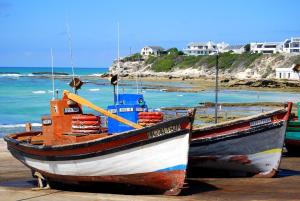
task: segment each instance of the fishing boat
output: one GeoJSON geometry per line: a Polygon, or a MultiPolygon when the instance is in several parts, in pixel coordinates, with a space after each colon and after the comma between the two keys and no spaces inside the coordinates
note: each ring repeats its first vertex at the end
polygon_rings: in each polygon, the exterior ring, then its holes
{"type": "Polygon", "coordinates": [[[195,173],[200,170],[217,170],[230,173],[233,176],[240,176],[273,177],[276,175],[281,159],[287,122],[291,112],[292,103],[288,103],[287,107],[283,109],[271,111],[248,117],[204,127],[193,130],[189,153],[189,169],[195,173]]]}
{"type": "MultiPolygon", "coordinates": [[[[149,112],[148,116],[140,96],[133,96],[139,99],[135,100],[138,107],[132,107],[120,96],[118,101],[123,104],[114,105],[113,112],[103,109],[74,93],[64,91],[62,98],[50,101],[50,116],[42,116],[42,130],[10,134],[4,137],[9,151],[17,159],[33,171],[33,175],[38,177],[40,183],[48,183],[54,182],[79,184],[83,182],[95,183],[99,182],[118,183],[129,185],[145,187],[170,195],[178,195],[184,183],[188,159],[189,141],[193,119],[193,115],[188,115],[170,120],[161,122],[156,121],[155,125],[142,126],[125,118],[118,114],[118,109],[125,116],[131,114],[137,115],[143,112],[144,118],[157,116],[155,112],[149,112]],[[100,117],[83,113],[83,105],[91,108],[109,117],[111,129],[102,127],[100,117]],[[116,121],[123,125],[123,131],[115,133],[118,126],[116,121]]],[[[40,189],[46,186],[41,184],[40,189]]]]}
{"type": "Polygon", "coordinates": [[[300,102],[298,102],[297,105],[298,112],[298,116],[295,116],[290,119],[288,123],[285,140],[285,145],[289,155],[300,155],[300,121],[299,117],[300,107],[300,102]]]}

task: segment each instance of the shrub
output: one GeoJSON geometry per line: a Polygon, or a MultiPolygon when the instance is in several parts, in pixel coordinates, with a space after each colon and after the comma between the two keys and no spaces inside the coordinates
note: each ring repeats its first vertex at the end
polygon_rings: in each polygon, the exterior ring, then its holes
{"type": "Polygon", "coordinates": [[[157,60],[157,61],[153,63],[152,68],[154,71],[159,72],[166,72],[171,70],[174,65],[174,61],[171,59],[160,59],[162,60],[157,60]]]}
{"type": "Polygon", "coordinates": [[[142,60],[142,55],[140,53],[136,53],[132,55],[124,58],[123,57],[122,61],[138,61],[142,60]]]}

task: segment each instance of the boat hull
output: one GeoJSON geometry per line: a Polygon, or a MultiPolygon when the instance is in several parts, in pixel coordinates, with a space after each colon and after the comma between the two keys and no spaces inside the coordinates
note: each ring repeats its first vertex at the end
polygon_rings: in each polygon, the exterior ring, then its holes
{"type": "Polygon", "coordinates": [[[272,177],[276,175],[280,164],[284,142],[285,133],[287,124],[287,120],[290,113],[291,104],[289,104],[288,110],[277,110],[249,117],[205,127],[194,130],[192,134],[192,139],[189,152],[189,169],[191,173],[196,173],[201,170],[207,170],[211,171],[218,170],[224,173],[229,173],[230,176],[245,176],[268,177],[272,177]]]}
{"type": "Polygon", "coordinates": [[[288,123],[287,132],[286,130],[285,144],[288,151],[288,154],[293,155],[300,155],[300,122],[298,121],[291,121],[288,123]]]}
{"type": "Polygon", "coordinates": [[[246,131],[232,134],[220,139],[217,138],[204,141],[192,142],[189,153],[189,167],[197,167],[233,171],[237,173],[247,173],[263,177],[272,177],[278,169],[281,160],[285,129],[286,127],[285,122],[270,128],[251,129],[246,131]]]}
{"type": "MultiPolygon", "coordinates": [[[[85,143],[79,143],[66,146],[47,147],[43,146],[22,145],[6,137],[8,144],[8,148],[12,155],[23,163],[35,172],[39,172],[49,181],[54,181],[64,183],[97,182],[110,182],[149,187],[171,195],[177,195],[184,183],[187,163],[188,159],[189,139],[190,129],[181,129],[182,120],[172,122],[162,123],[151,128],[146,128],[112,136],[107,139],[97,140],[85,143]],[[167,133],[174,128],[179,130],[167,133]],[[146,136],[151,136],[148,140],[146,136]],[[161,128],[162,124],[166,127],[161,128]]],[[[183,123],[189,123],[187,118],[183,123]]]]}

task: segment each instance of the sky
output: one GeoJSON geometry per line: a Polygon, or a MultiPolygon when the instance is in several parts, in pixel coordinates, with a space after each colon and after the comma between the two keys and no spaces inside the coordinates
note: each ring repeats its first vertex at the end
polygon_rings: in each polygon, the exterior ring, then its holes
{"type": "Polygon", "coordinates": [[[246,44],[250,42],[267,41],[282,41],[287,38],[300,35],[300,19],[299,15],[300,5],[300,0],[208,0],[85,0],[0,0],[0,67],[40,67],[51,66],[50,50],[53,49],[54,61],[54,66],[66,67],[71,65],[70,46],[73,53],[73,59],[75,67],[109,67],[117,56],[118,26],[119,23],[120,56],[125,56],[131,53],[139,52],[142,47],[148,45],[158,45],[167,48],[176,47],[180,49],[184,48],[189,41],[202,42],[207,41],[224,42],[231,44],[246,44]],[[69,37],[72,41],[69,46],[69,37]]]}

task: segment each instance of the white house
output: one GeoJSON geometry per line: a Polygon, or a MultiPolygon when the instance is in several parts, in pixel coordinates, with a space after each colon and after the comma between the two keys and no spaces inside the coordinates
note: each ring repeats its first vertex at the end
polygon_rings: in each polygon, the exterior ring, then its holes
{"type": "Polygon", "coordinates": [[[230,45],[226,47],[220,52],[229,52],[231,51],[236,54],[241,54],[245,52],[245,48],[243,47],[246,45],[230,45]]]}
{"type": "Polygon", "coordinates": [[[156,56],[158,55],[163,51],[165,50],[162,47],[158,46],[145,46],[145,47],[141,49],[141,55],[150,56],[148,55],[152,55],[156,56]]]}
{"type": "Polygon", "coordinates": [[[254,53],[259,53],[268,54],[279,53],[283,51],[283,47],[282,42],[257,42],[253,43],[250,43],[250,51],[254,53]]]}
{"type": "Polygon", "coordinates": [[[217,46],[219,52],[224,52],[224,49],[228,47],[230,45],[228,43],[222,42],[220,43],[218,43],[217,46]]]}
{"type": "Polygon", "coordinates": [[[216,44],[210,41],[208,42],[193,42],[189,43],[185,49],[183,49],[184,53],[188,55],[192,55],[196,56],[201,55],[207,55],[212,54],[218,52],[218,49],[216,44]]]}
{"type": "Polygon", "coordinates": [[[294,70],[297,65],[294,66],[289,68],[277,68],[275,69],[276,73],[276,78],[279,79],[284,79],[295,80],[299,80],[300,78],[300,74],[298,70],[298,72],[294,70]]]}
{"type": "Polygon", "coordinates": [[[293,37],[290,39],[286,39],[283,43],[283,52],[290,53],[300,53],[300,37],[293,37]]]}

